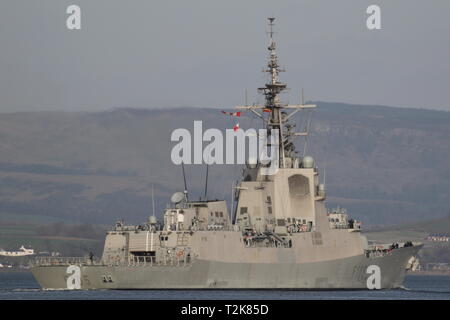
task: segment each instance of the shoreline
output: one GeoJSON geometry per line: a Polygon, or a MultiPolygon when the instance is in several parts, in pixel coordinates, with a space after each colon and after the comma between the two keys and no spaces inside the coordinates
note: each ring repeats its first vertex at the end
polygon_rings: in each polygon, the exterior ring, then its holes
{"type": "Polygon", "coordinates": [[[21,272],[25,273],[25,272],[29,273],[31,272],[30,269],[20,268],[0,268],[0,273],[17,273],[21,272]]]}
{"type": "Polygon", "coordinates": [[[406,275],[417,276],[423,275],[426,276],[450,276],[450,271],[415,271],[411,272],[407,272],[406,275]]]}

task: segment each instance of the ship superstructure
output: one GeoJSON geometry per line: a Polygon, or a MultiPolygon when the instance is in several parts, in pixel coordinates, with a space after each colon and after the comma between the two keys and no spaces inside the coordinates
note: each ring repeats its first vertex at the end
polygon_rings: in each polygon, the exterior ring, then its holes
{"type": "Polygon", "coordinates": [[[306,147],[300,156],[295,150],[294,137],[307,137],[309,131],[295,132],[295,124],[289,121],[300,111],[314,109],[315,105],[285,105],[279,95],[288,87],[279,81],[280,70],[273,33],[274,18],[269,18],[269,59],[266,70],[270,79],[260,91],[265,97],[264,105],[239,106],[238,109],[250,111],[264,121],[268,134],[277,132],[279,140],[277,157],[266,163],[251,160],[246,164],[241,181],[235,188],[233,209],[230,213],[224,200],[189,201],[185,182],[185,190],[174,194],[171,199],[172,205],[164,210],[163,221],[159,222],[153,214],[143,225],[126,225],[120,220],[106,235],[104,251],[101,259],[87,258],[40,258],[33,263],[32,272],[43,288],[99,289],[206,288],[242,288],[347,289],[352,288],[365,289],[401,287],[406,270],[413,265],[415,256],[421,245],[408,242],[397,247],[383,250],[369,246],[365,237],[361,232],[360,223],[348,217],[347,213],[341,209],[328,211],[325,206],[325,185],[319,182],[319,173],[313,158],[305,154],[306,147]],[[267,168],[275,166],[277,170],[267,175],[267,168]]]}

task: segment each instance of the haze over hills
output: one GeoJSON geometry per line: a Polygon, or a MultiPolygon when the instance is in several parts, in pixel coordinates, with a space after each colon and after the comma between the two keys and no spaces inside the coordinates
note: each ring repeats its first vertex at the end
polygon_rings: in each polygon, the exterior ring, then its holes
{"type": "MultiPolygon", "coordinates": [[[[175,142],[170,141],[171,132],[178,127],[193,131],[193,120],[203,120],[203,128],[232,129],[233,121],[216,109],[183,108],[173,109],[141,109],[121,108],[103,112],[32,112],[0,114],[0,221],[32,221],[38,223],[60,221],[84,223],[113,224],[119,217],[135,223],[143,222],[151,212],[151,185],[154,184],[158,215],[167,203],[172,193],[183,189],[181,167],[172,164],[170,154],[175,142]]],[[[329,207],[339,205],[348,208],[351,215],[362,220],[365,225],[390,225],[444,217],[450,213],[450,112],[375,106],[364,106],[317,102],[319,109],[314,112],[307,153],[313,155],[321,173],[326,169],[326,181],[329,207]]],[[[209,172],[208,197],[230,199],[232,182],[239,178],[240,165],[212,165],[209,172]]],[[[194,199],[203,194],[205,165],[187,165],[188,189],[194,199]]],[[[261,122],[246,114],[239,121],[241,128],[259,127],[261,122]]]]}

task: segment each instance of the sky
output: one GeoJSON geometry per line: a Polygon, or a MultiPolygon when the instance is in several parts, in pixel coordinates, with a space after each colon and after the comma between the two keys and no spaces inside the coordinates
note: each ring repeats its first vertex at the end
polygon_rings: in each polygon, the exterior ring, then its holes
{"type": "Polygon", "coordinates": [[[302,87],[306,100],[450,110],[450,0],[339,0],[277,0],[223,0],[143,1],[91,0],[1,0],[0,5],[0,112],[52,110],[79,111],[98,111],[121,107],[148,108],[166,108],[183,106],[229,108],[244,103],[247,88],[249,102],[262,102],[256,91],[267,79],[262,71],[267,59],[267,16],[276,16],[275,35],[280,63],[286,70],[281,76],[281,80],[288,83],[289,90],[284,102],[298,103],[302,87]],[[81,7],[81,30],[70,30],[66,28],[67,7],[73,3],[81,7]],[[381,30],[369,30],[366,25],[368,5],[377,4],[381,10],[381,30]]]}

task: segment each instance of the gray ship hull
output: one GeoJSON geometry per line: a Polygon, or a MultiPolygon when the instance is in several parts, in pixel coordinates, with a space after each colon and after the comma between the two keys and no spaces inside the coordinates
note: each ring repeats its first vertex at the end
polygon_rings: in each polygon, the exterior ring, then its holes
{"type": "MultiPolygon", "coordinates": [[[[381,289],[400,288],[403,283],[409,259],[417,253],[421,246],[416,246],[394,250],[391,254],[377,258],[368,258],[364,255],[360,255],[341,259],[320,262],[295,264],[289,263],[230,263],[200,260],[196,260],[189,266],[142,266],[136,267],[128,266],[80,265],[80,289],[251,289],[367,289],[367,280],[370,275],[367,271],[369,266],[374,265],[378,266],[380,271],[381,289]]],[[[67,280],[70,274],[67,269],[69,265],[41,266],[32,267],[31,271],[43,289],[68,289],[67,280]]]]}

